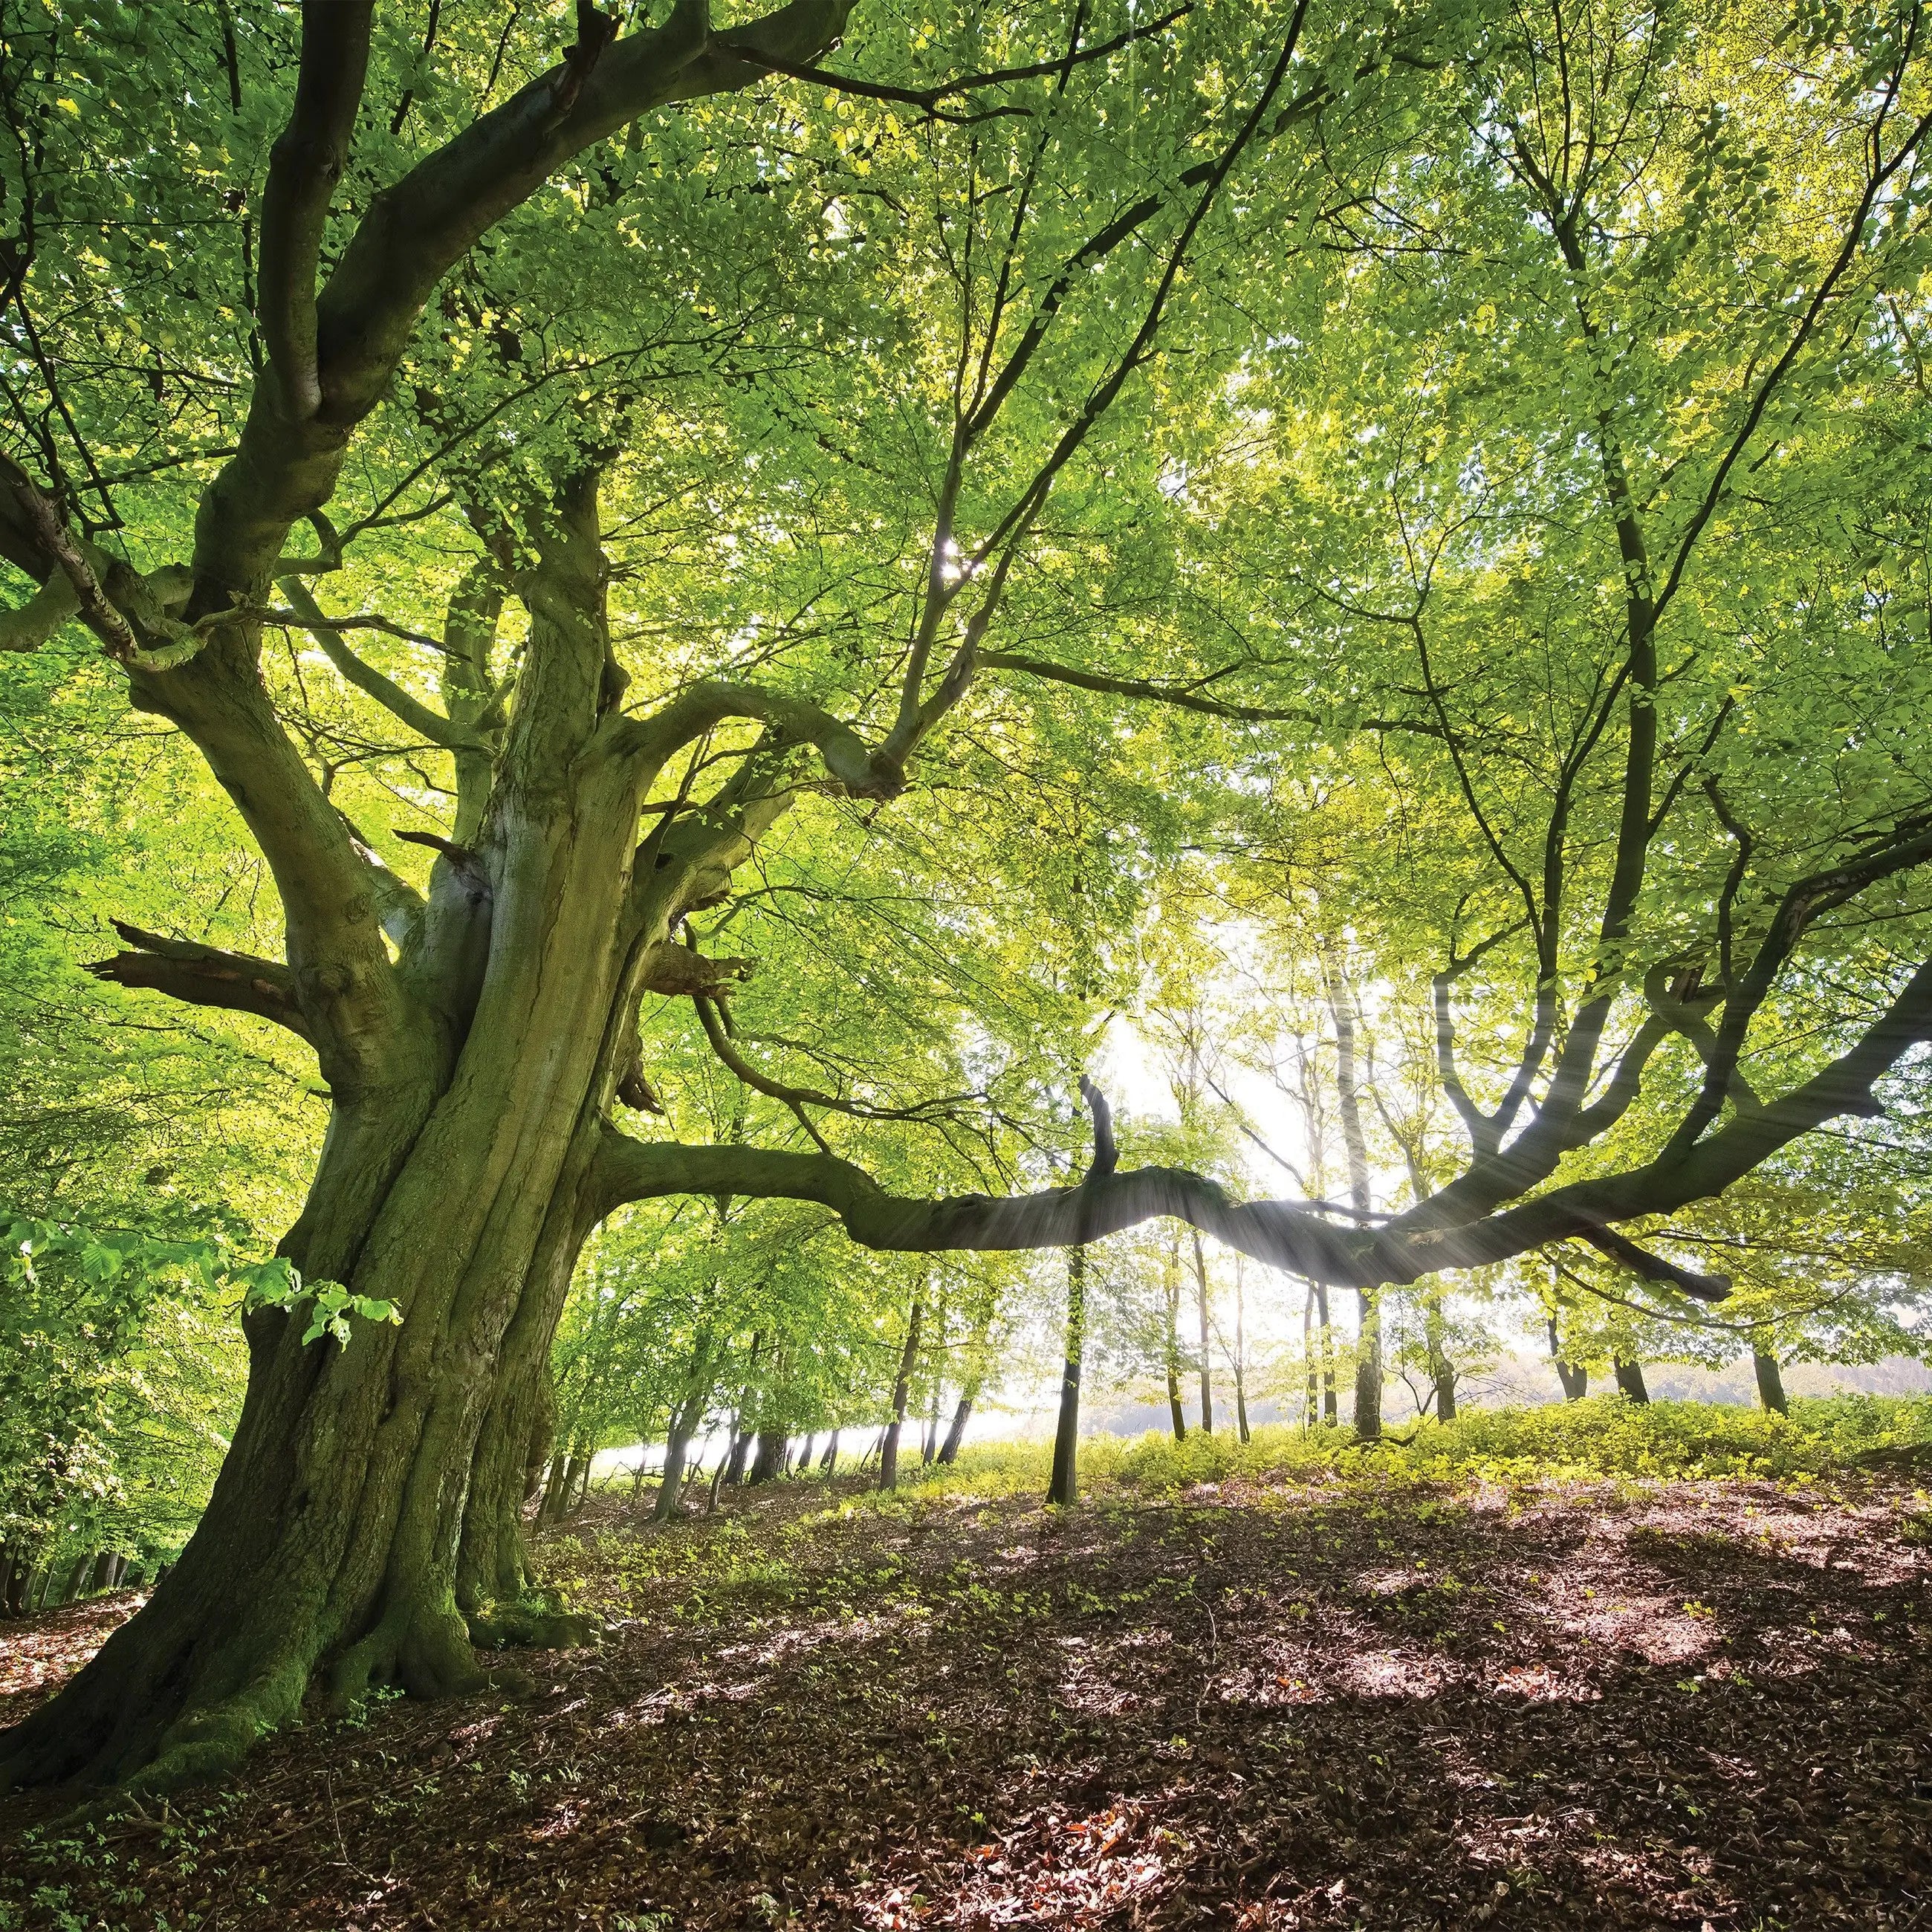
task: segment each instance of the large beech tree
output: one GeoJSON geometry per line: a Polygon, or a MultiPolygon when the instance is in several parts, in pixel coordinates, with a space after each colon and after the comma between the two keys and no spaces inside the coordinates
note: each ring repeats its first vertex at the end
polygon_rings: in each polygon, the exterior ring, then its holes
{"type": "MultiPolygon", "coordinates": [[[[1874,1088],[1932,1028],[1932,963],[1895,971],[1874,1011],[1778,1090],[1745,1096],[1737,1070],[1754,1022],[1828,914],[1932,856],[1932,830],[1910,809],[1856,826],[1807,870],[1781,883],[1768,918],[1748,922],[1724,890],[1696,948],[1673,928],[1648,955],[1641,913],[1667,809],[1684,788],[1664,766],[1661,638],[1702,535],[1764,435],[1780,385],[1823,355],[1832,303],[1894,294],[1915,233],[1923,128],[1916,8],[1888,31],[1816,57],[1845,75],[1853,166],[1808,181],[1816,237],[1793,275],[1804,298],[1766,303],[1770,339],[1686,458],[1667,534],[1653,536],[1635,508],[1636,460],[1610,404],[1587,424],[1620,584],[1619,654],[1586,714],[1546,836],[1539,886],[1499,836],[1485,847],[1523,902],[1472,941],[1459,925],[1443,985],[1442,1077],[1468,1121],[1463,1172],[1393,1217],[1234,1198],[1176,1170],[1096,1160],[1078,1185],[1010,1196],[922,1198],[834,1150],[825,1124],[841,1122],[848,1153],[864,1129],[928,1113],[777,1077],[728,1023],[730,991],[747,963],[686,940],[808,794],[900,811],[922,762],[992,687],[1172,708],[1252,733],[1359,724],[1306,663],[1270,682],[1263,664],[1094,668],[1076,651],[1003,648],[1030,572],[1070,541],[1046,518],[1072,479],[1108,474],[1094,454],[1166,350],[1184,340],[1202,367],[1238,371],[1244,274],[1259,289],[1306,271],[1345,304],[1346,278],[1324,280],[1365,214],[1399,207],[1414,157],[1474,139],[1481,167],[1528,182],[1575,279],[1586,341],[1595,248],[1612,230],[1636,110],[1565,118],[1523,74],[1544,58],[1514,14],[1395,9],[1390,22],[1317,17],[1305,3],[1237,22],[1188,10],[1102,26],[1084,5],[1036,45],[1019,24],[994,36],[997,56],[899,80],[917,50],[866,50],[865,78],[842,78],[847,8],[799,0],[760,20],[718,27],[682,0],[660,26],[617,30],[587,6],[563,55],[501,104],[475,112],[436,85],[437,16],[390,26],[356,0],[314,0],[304,10],[292,72],[268,58],[257,71],[224,8],[190,50],[208,62],[188,87],[239,103],[265,86],[281,122],[258,201],[242,183],[219,190],[244,223],[246,356],[224,388],[244,398],[232,448],[194,501],[192,543],[116,530],[112,478],[99,472],[43,351],[36,257],[65,225],[58,90],[64,20],[46,14],[40,44],[22,41],[8,75],[23,198],[5,265],[20,377],[46,385],[0,470],[0,555],[30,581],[4,622],[10,650],[79,623],[125,676],[136,705],[184,734],[231,800],[273,874],[286,936],[278,959],[124,928],[104,977],[273,1023],[313,1048],[331,1104],[316,1177],[283,1250],[308,1280],[392,1304],[401,1316],[345,1346],[305,1344],[300,1318],[271,1306],[245,1316],[248,1395],[200,1529],[148,1606],[56,1700],[0,1743],[0,1778],[131,1778],[157,1784],[206,1772],[290,1714],[319,1676],[338,1696],[377,1680],[428,1695],[482,1682],[478,1639],[545,1641],[573,1634],[532,1604],[518,1528],[549,1343],[589,1232],[626,1202],[676,1194],[793,1198],[820,1203],[879,1250],[1071,1247],[1156,1214],[1313,1279],[1364,1291],[1580,1239],[1652,1282],[1711,1297],[1724,1286],[1618,1227],[1719,1191],[1874,1088]],[[577,206],[643,193],[592,158],[616,137],[648,155],[660,111],[755,83],[868,104],[923,131],[916,170],[957,171],[963,215],[938,244],[954,307],[922,314],[923,356],[943,370],[904,631],[860,651],[843,686],[668,666],[614,638],[613,528],[638,404],[621,386],[600,394],[525,462],[507,504],[466,466],[443,398],[398,380],[437,293],[477,338],[499,343],[518,262],[453,278],[557,190],[577,206]],[[289,724],[264,638],[305,629],[349,686],[440,755],[452,772],[424,890],[382,863],[289,724]],[[440,515],[466,562],[431,648],[442,665],[434,703],[355,647],[366,614],[331,613],[320,599],[354,546],[440,515]],[[711,1049],[810,1137],[772,1148],[736,1133],[704,1143],[651,1136],[659,1102],[639,1033],[648,995],[689,1001],[711,1049]],[[1528,932],[1535,944],[1532,1012],[1502,1092],[1484,1107],[1455,1060],[1454,992],[1476,961],[1528,932]],[[1703,1074],[1657,1142],[1574,1178],[1565,1158],[1610,1142],[1657,1056],[1687,1042],[1703,1074]],[[347,530],[328,508],[358,450],[387,452],[399,487],[347,530]],[[1610,832],[1577,858],[1583,774],[1614,753],[1610,832]],[[426,473],[441,486],[419,514],[395,508],[426,473]],[[400,97],[368,98],[373,46],[400,97]],[[506,644],[505,614],[520,608],[526,634],[506,644]]],[[[1451,700],[1428,673],[1366,728],[1433,748],[1486,831],[1451,700]]],[[[469,37],[494,90],[521,10],[469,37]]]]}

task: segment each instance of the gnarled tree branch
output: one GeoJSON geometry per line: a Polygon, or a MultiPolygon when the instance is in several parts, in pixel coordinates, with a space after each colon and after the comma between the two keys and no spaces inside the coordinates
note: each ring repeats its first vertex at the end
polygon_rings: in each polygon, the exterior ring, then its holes
{"type": "Polygon", "coordinates": [[[88,964],[86,970],[98,979],[125,987],[155,990],[184,1003],[244,1012],[273,1022],[313,1045],[313,1037],[299,1000],[295,974],[285,964],[156,934],[116,920],[113,928],[132,950],[88,964]]]}

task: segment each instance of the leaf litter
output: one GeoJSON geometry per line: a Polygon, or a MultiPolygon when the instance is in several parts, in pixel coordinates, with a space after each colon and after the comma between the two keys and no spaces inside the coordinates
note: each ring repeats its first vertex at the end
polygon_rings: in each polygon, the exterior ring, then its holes
{"type": "MultiPolygon", "coordinates": [[[[1932,1563],[1910,1492],[1881,1478],[1824,1486],[1742,1480],[1528,1484],[1227,1481],[1162,1497],[1114,1490],[1069,1514],[1008,1494],[873,1499],[806,1482],[748,1492],[717,1514],[651,1531],[607,1499],[544,1544],[544,1561],[610,1628],[597,1648],[534,1654],[536,1690],[427,1705],[380,1700],[354,1721],[316,1720],[266,1742],[232,1784],[76,1827],[46,1793],[0,1799],[0,1927],[122,1929],[592,1927],[615,1932],[947,1927],[1685,1928],[1692,1932],[1932,1925],[1932,1563]]],[[[77,1666],[138,1599],[124,1596],[0,1628],[0,1716],[13,1721],[77,1666]]]]}

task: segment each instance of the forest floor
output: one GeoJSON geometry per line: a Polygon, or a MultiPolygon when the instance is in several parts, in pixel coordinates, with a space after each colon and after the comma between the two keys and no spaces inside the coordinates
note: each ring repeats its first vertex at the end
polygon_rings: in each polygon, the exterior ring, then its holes
{"type": "MultiPolygon", "coordinates": [[[[622,1498],[602,1498],[546,1546],[550,1568],[610,1625],[600,1647],[538,1655],[534,1693],[428,1706],[383,1701],[356,1722],[317,1721],[266,1742],[231,1786],[85,1826],[61,1822],[44,1798],[0,1800],[0,1927],[136,1928],[598,1928],[621,1932],[752,1928],[1076,1927],[1801,1928],[1932,1926],[1932,1522],[1909,1474],[1709,1480],[1422,1480],[1369,1462],[1351,1473],[1283,1472],[1153,1492],[1108,1480],[1070,1514],[966,1472],[886,1502],[812,1480],[775,1484],[662,1532],[634,1526],[622,1498]]],[[[135,1602],[123,1596],[0,1629],[0,1723],[46,1695],[135,1602]]]]}

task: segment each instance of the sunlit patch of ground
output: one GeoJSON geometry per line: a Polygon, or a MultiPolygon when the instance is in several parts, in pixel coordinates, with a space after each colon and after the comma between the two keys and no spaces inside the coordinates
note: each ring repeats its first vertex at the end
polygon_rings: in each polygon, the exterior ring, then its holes
{"type": "Polygon", "coordinates": [[[16,1722],[52,1688],[64,1682],[98,1649],[109,1633],[146,1600],[146,1592],[122,1592],[100,1597],[48,1615],[10,1622],[0,1620],[0,1728],[16,1722]]]}
{"type": "MultiPolygon", "coordinates": [[[[550,1552],[614,1628],[602,1648],[544,1657],[528,1700],[374,1706],[360,1725],[317,1723],[265,1745],[235,1787],[62,1841],[40,1798],[0,1814],[0,1927],[356,1928],[596,1927],[613,1932],[1007,1926],[1409,1928],[1767,1932],[1932,1925],[1932,1556],[1907,1529],[1906,1492],[1881,1482],[1440,1487],[1239,1480],[1058,1516],[1010,1497],[850,1513],[796,1527],[826,1496],[808,1484],[758,1492],[716,1520],[632,1532],[614,1504],[550,1552]]],[[[80,1660],[127,1609],[125,1599],[0,1630],[0,1690],[16,1714],[80,1660]]]]}

